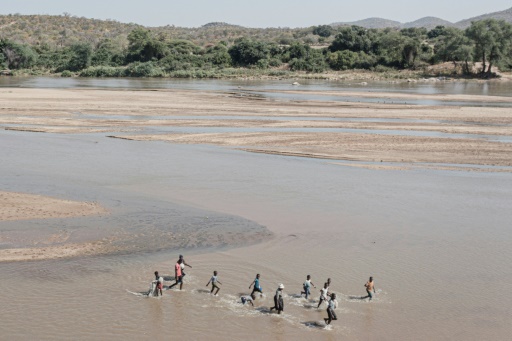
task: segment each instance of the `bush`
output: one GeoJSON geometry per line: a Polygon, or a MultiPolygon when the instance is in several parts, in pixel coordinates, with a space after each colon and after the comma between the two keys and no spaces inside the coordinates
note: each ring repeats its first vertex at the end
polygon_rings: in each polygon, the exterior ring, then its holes
{"type": "Polygon", "coordinates": [[[128,77],[161,77],[165,75],[164,71],[160,67],[156,66],[153,62],[139,63],[141,62],[136,62],[129,65],[128,66],[125,71],[125,75],[128,77]]]}
{"type": "Polygon", "coordinates": [[[395,71],[397,70],[394,68],[379,64],[372,68],[372,72],[373,71],[381,73],[383,73],[395,71]]]}
{"type": "Polygon", "coordinates": [[[267,59],[260,59],[256,64],[257,67],[261,69],[267,69],[269,66],[269,60],[267,59]]]}
{"type": "Polygon", "coordinates": [[[16,69],[29,68],[33,66],[37,61],[38,55],[30,46],[16,43],[11,41],[5,40],[0,40],[0,65],[12,69],[16,69]]]}
{"type": "Polygon", "coordinates": [[[126,74],[126,68],[124,67],[101,66],[100,66],[95,66],[97,67],[90,67],[82,71],[79,75],[81,77],[124,77],[126,74]]]}
{"type": "Polygon", "coordinates": [[[313,28],[313,34],[326,38],[331,36],[334,32],[334,28],[329,25],[321,25],[313,28]]]}
{"type": "Polygon", "coordinates": [[[269,44],[262,42],[258,41],[254,41],[244,38],[237,41],[228,51],[231,57],[232,61],[234,65],[243,66],[247,66],[256,65],[260,59],[265,59],[268,57],[270,53],[269,44]]]}
{"type": "Polygon", "coordinates": [[[91,65],[92,53],[93,53],[92,48],[89,43],[77,43],[70,46],[69,50],[70,58],[67,64],[66,69],[73,71],[79,71],[87,68],[91,65]]]}
{"type": "Polygon", "coordinates": [[[278,67],[282,65],[282,61],[280,59],[276,58],[270,58],[268,61],[268,65],[271,67],[278,67]]]}
{"type": "Polygon", "coordinates": [[[74,73],[68,70],[65,70],[61,73],[61,77],[73,77],[74,75],[74,73]]]}

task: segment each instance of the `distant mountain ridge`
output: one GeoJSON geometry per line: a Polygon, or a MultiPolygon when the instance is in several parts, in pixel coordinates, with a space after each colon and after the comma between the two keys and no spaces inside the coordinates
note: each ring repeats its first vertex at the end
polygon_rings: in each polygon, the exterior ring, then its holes
{"type": "Polygon", "coordinates": [[[468,19],[460,21],[455,24],[455,26],[462,29],[466,28],[470,26],[472,21],[478,21],[488,19],[492,19],[503,20],[507,22],[512,23],[512,7],[506,10],[482,15],[468,19]]]}
{"type": "Polygon", "coordinates": [[[470,26],[472,21],[476,21],[488,19],[492,19],[503,20],[512,24],[512,7],[506,10],[482,15],[459,21],[455,23],[436,17],[424,17],[414,21],[406,23],[402,23],[384,18],[369,18],[351,22],[340,22],[332,23],[331,26],[348,26],[355,25],[371,29],[372,28],[380,29],[385,28],[410,28],[414,27],[418,28],[423,27],[428,29],[432,29],[438,26],[456,27],[462,29],[464,29],[470,26]]]}
{"type": "Polygon", "coordinates": [[[377,29],[384,28],[400,28],[403,24],[397,21],[390,20],[382,18],[372,17],[374,18],[369,18],[352,22],[342,23],[334,23],[330,26],[344,26],[348,25],[350,26],[354,25],[371,29],[373,28],[377,29]]]}
{"type": "Polygon", "coordinates": [[[454,26],[454,24],[448,21],[435,17],[425,17],[415,21],[403,24],[402,27],[405,28],[418,28],[423,27],[428,29],[432,29],[436,27],[437,26],[445,26],[447,27],[454,26]]]}

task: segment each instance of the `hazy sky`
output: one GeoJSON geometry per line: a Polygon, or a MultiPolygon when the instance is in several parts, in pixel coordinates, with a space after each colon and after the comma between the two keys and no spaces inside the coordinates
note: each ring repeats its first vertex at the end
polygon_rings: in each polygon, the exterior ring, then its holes
{"type": "Polygon", "coordinates": [[[0,14],[14,13],[27,14],[60,14],[67,12],[77,16],[102,19],[113,19],[123,22],[132,22],[148,26],[157,26],[172,25],[190,27],[197,27],[210,22],[218,21],[250,27],[302,27],[344,21],[353,21],[370,17],[378,17],[405,22],[412,21],[425,16],[436,16],[453,22],[482,14],[504,10],[512,7],[512,0],[488,0],[484,1],[464,0],[351,0],[251,0],[124,0],[0,0],[0,14]]]}

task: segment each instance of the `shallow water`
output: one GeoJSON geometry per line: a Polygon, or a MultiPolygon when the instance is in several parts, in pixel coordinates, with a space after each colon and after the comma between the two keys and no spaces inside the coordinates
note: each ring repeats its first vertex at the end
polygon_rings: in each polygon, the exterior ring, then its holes
{"type": "MultiPolygon", "coordinates": [[[[132,238],[128,242],[133,249],[141,247],[147,251],[66,260],[0,264],[0,301],[9,303],[0,305],[2,339],[90,340],[95,339],[165,339],[170,338],[228,340],[308,339],[391,340],[507,339],[512,331],[509,318],[512,299],[504,293],[511,279],[512,213],[512,175],[507,173],[474,173],[418,169],[409,171],[378,171],[346,167],[319,160],[249,153],[214,147],[108,139],[103,134],[76,135],[36,134],[2,131],[0,135],[2,162],[0,166],[3,190],[37,193],[77,200],[97,201],[116,212],[125,212],[140,208],[118,225],[136,235],[163,223],[185,220],[209,212],[228,219],[239,230],[263,224],[276,234],[271,241],[236,249],[187,249],[170,247],[148,252],[147,247],[151,240],[132,238]],[[155,269],[169,276],[178,254],[183,252],[193,268],[187,271],[184,292],[166,291],[163,298],[144,298],[128,293],[146,290],[155,269]],[[307,274],[311,274],[318,288],[328,276],[332,278],[331,290],[339,294],[338,320],[329,329],[322,326],[326,307],[316,311],[317,289],[313,290],[312,303],[296,297],[307,274]],[[257,272],[261,273],[265,297],[256,301],[254,309],[237,303],[239,294],[249,293],[248,287],[257,272]],[[285,312],[283,316],[268,313],[274,291],[279,283],[285,283],[285,312]],[[369,275],[376,277],[377,299],[371,303],[356,298],[365,294],[363,286],[369,275]],[[205,285],[214,270],[218,270],[222,285],[219,298],[207,295],[205,285]],[[163,220],[155,219],[156,213],[164,212],[163,220]],[[164,216],[166,210],[180,213],[164,216]],[[135,223],[140,212],[143,223],[135,223]]],[[[84,220],[60,219],[29,222],[26,229],[90,228],[84,220]]],[[[1,222],[0,232],[12,226],[1,222]]]]}
{"type": "Polygon", "coordinates": [[[490,81],[486,82],[472,81],[459,81],[425,82],[411,83],[373,82],[363,85],[359,82],[312,80],[300,80],[301,85],[299,87],[292,85],[293,80],[200,80],[178,79],[137,79],[115,78],[70,78],[48,77],[0,77],[0,87],[47,88],[78,88],[169,89],[181,89],[235,92],[241,94],[251,94],[251,91],[258,91],[252,94],[266,98],[275,98],[293,100],[324,100],[375,103],[383,103],[431,105],[499,107],[511,107],[512,103],[500,103],[469,101],[451,101],[412,99],[389,99],[335,96],[321,96],[317,94],[296,94],[276,93],[271,91],[282,90],[328,91],[369,92],[393,92],[423,95],[450,94],[484,95],[489,96],[512,96],[512,82],[502,81],[490,81]]]}
{"type": "MultiPolygon", "coordinates": [[[[204,133],[237,133],[248,132],[250,133],[265,132],[305,133],[343,133],[366,134],[394,135],[401,136],[436,137],[445,138],[456,138],[479,139],[484,139],[489,141],[507,143],[512,143],[512,136],[500,135],[466,134],[447,133],[435,131],[407,130],[377,129],[362,129],[340,128],[274,128],[270,127],[260,128],[236,127],[188,127],[157,126],[153,127],[144,127],[142,131],[137,133],[138,134],[179,133],[193,133],[197,134],[204,133]]],[[[121,137],[124,133],[115,133],[121,137]]],[[[125,134],[127,135],[133,134],[131,131],[125,134]]]]}

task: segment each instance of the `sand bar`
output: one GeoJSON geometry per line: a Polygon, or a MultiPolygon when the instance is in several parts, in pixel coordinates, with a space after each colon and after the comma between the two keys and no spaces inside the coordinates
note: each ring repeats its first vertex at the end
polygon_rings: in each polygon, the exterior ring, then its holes
{"type": "MultiPolygon", "coordinates": [[[[162,141],[191,144],[209,144],[239,148],[247,151],[283,155],[345,160],[378,162],[433,163],[506,166],[512,166],[512,143],[506,143],[512,138],[512,116],[509,108],[492,107],[422,106],[417,105],[326,101],[294,101],[253,97],[246,93],[212,91],[168,90],[31,89],[5,88],[0,99],[0,125],[9,130],[70,134],[81,133],[99,133],[125,139],[143,141],[162,141]],[[360,134],[356,131],[321,131],[321,129],[342,129],[361,130],[360,134]],[[187,131],[188,128],[210,129],[204,132],[187,131]],[[225,132],[224,128],[237,128],[240,132],[225,132]],[[268,129],[272,131],[256,132],[250,129],[268,129]],[[308,130],[290,132],[288,128],[308,130]],[[183,130],[168,131],[175,127],[183,130]]],[[[349,92],[339,91],[338,95],[380,98],[402,98],[454,100],[489,102],[508,102],[511,98],[494,96],[402,94],[383,92],[349,92]]],[[[333,95],[331,90],[323,92],[297,90],[293,93],[333,95]]]]}
{"type": "Polygon", "coordinates": [[[106,214],[109,212],[97,203],[93,202],[79,202],[54,198],[38,195],[0,191],[0,221],[9,221],[34,219],[64,218],[106,214]]]}

